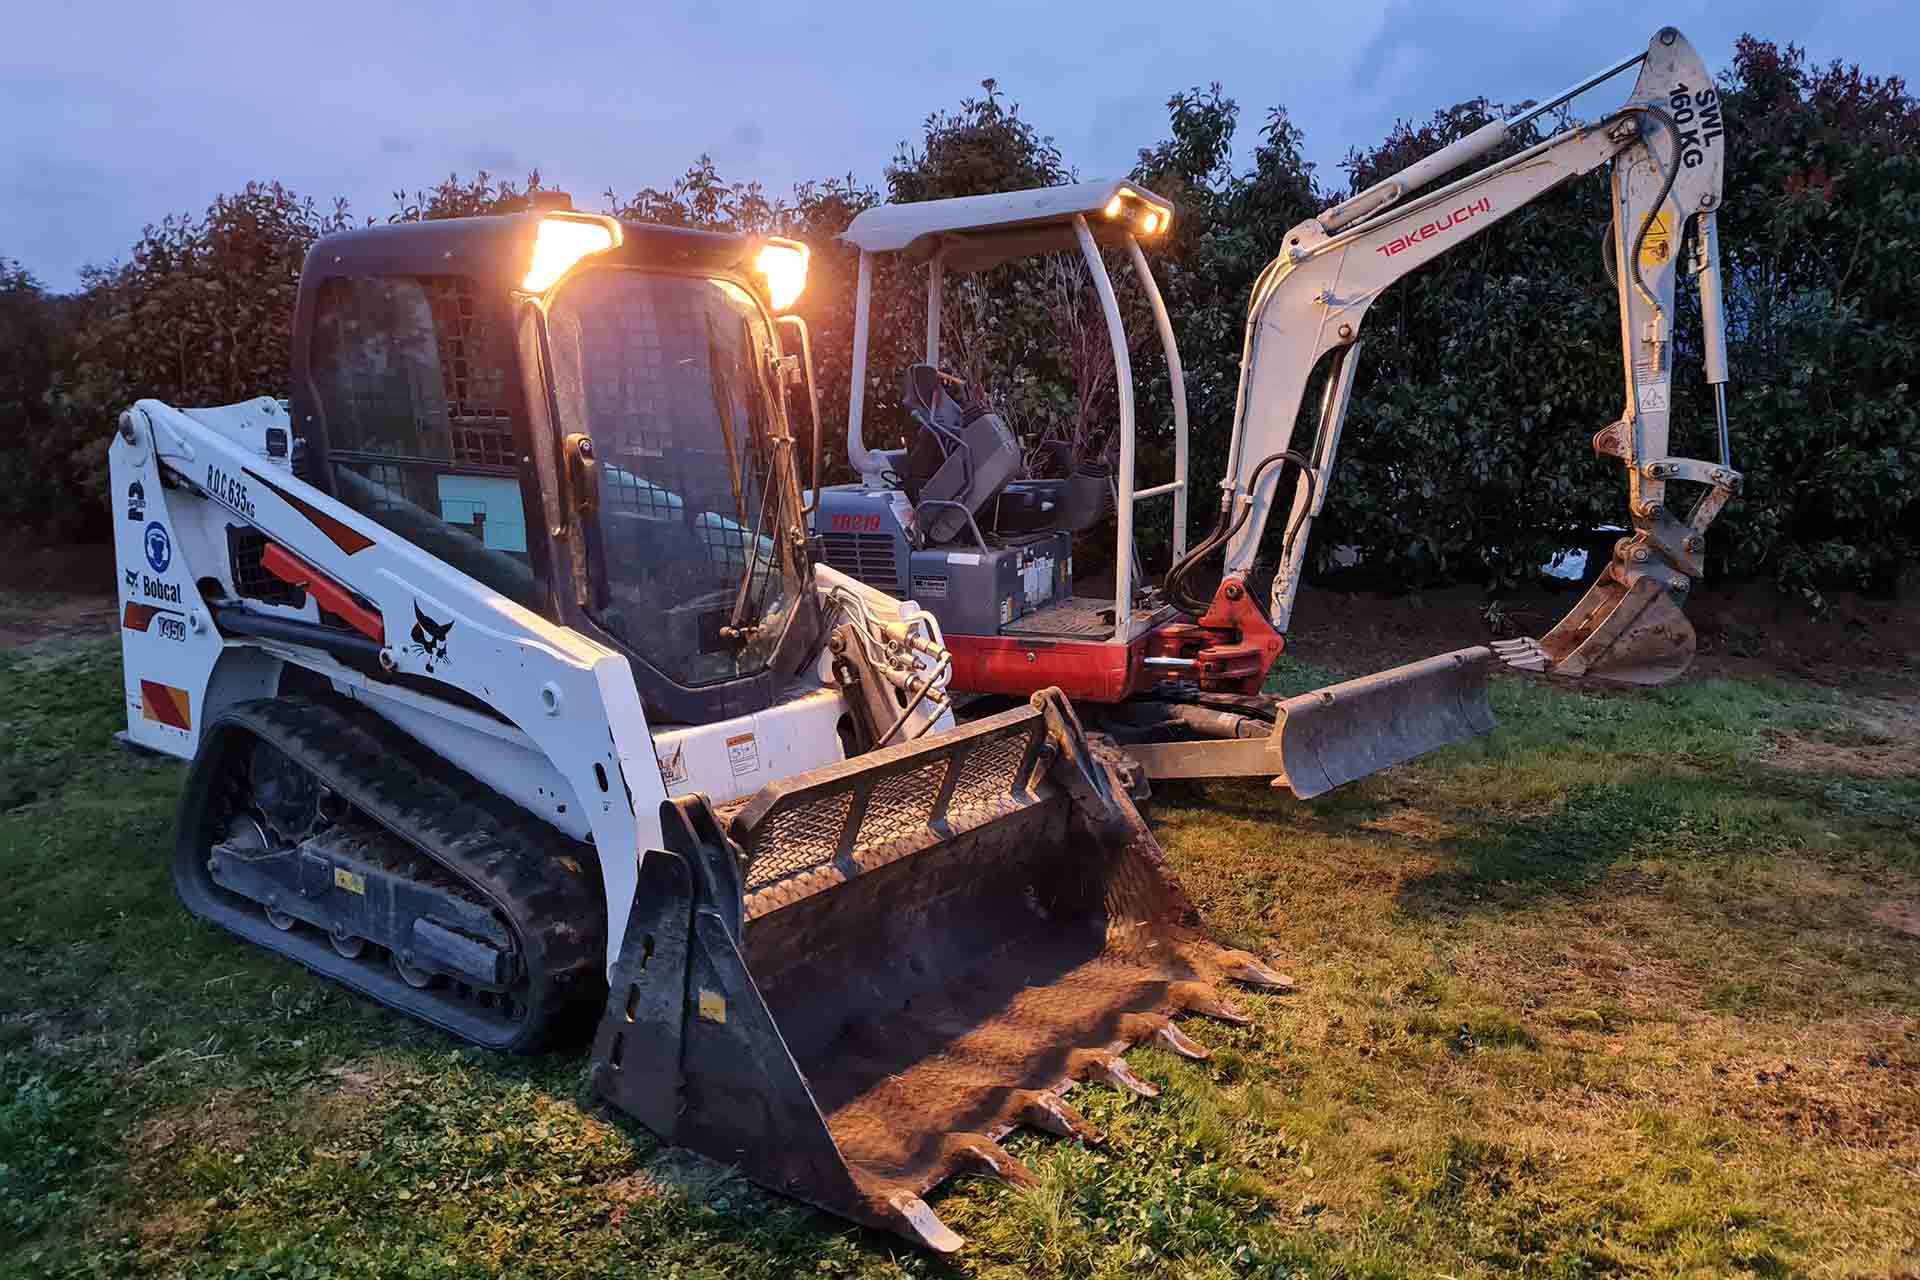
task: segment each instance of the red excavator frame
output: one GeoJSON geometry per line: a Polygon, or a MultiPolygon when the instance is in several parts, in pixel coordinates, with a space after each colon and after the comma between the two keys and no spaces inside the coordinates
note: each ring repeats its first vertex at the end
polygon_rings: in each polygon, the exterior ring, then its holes
{"type": "Polygon", "coordinates": [[[946,635],[945,641],[953,657],[954,686],[977,692],[1026,697],[1037,687],[1057,686],[1073,700],[1113,705],[1146,692],[1164,681],[1195,679],[1206,692],[1258,694],[1285,643],[1256,605],[1241,578],[1232,575],[1222,582],[1209,609],[1196,621],[1173,621],[1140,635],[1127,645],[1019,636],[946,635]],[[1149,663],[1150,658],[1174,660],[1169,666],[1149,663]]]}

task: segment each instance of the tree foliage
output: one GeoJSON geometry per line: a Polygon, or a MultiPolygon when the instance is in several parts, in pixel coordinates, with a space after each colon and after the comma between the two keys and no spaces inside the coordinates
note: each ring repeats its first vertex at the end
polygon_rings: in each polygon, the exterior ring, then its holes
{"type": "MultiPolygon", "coordinates": [[[[1912,372],[1920,363],[1920,266],[1920,106],[1904,84],[1748,36],[1720,81],[1731,152],[1720,233],[1728,286],[1735,460],[1749,487],[1715,527],[1713,571],[1769,574],[1816,602],[1825,585],[1890,587],[1920,541],[1913,461],[1920,439],[1912,372]]],[[[1594,457],[1587,440],[1621,408],[1617,312],[1599,257],[1610,205],[1597,176],[1562,188],[1395,285],[1371,309],[1335,485],[1312,547],[1317,564],[1345,545],[1396,578],[1514,580],[1625,514],[1619,469],[1594,457]]],[[[17,265],[0,258],[0,518],[44,536],[86,536],[104,529],[104,450],[116,413],[141,395],[200,405],[284,392],[293,301],[304,253],[320,235],[349,226],[348,213],[263,182],[147,228],[123,262],[87,273],[77,295],[52,295],[17,265]]],[[[1192,426],[1194,522],[1206,521],[1234,417],[1249,292],[1292,228],[1319,210],[1461,137],[1504,110],[1482,99],[1457,104],[1350,153],[1331,183],[1305,161],[1303,133],[1278,106],[1264,113],[1248,166],[1234,164],[1241,107],[1215,83],[1171,96],[1165,136],[1140,150],[1131,177],[1175,201],[1180,217],[1153,252],[1153,269],[1178,329],[1192,426]]],[[[797,309],[812,329],[830,474],[843,476],[857,254],[835,239],[859,212],[881,201],[919,201],[1076,181],[1060,147],[989,79],[956,107],[932,111],[884,168],[878,190],[850,174],[772,194],[756,181],[730,181],[705,154],[664,186],[605,193],[606,207],[624,218],[695,228],[794,236],[813,247],[811,282],[797,309]]],[[[1105,452],[1114,415],[1114,364],[1097,298],[1072,254],[945,280],[942,357],[1028,436],[1065,438],[1082,457],[1105,452]]],[[[876,271],[864,419],[870,445],[899,440],[901,373],[923,354],[927,266],[890,258],[876,271]]],[[[1172,388],[1145,303],[1122,256],[1109,257],[1131,333],[1143,485],[1171,474],[1172,388]]],[[[396,195],[392,221],[516,212],[545,187],[537,170],[518,184],[483,173],[396,195]]],[[[1675,451],[1712,456],[1712,400],[1697,378],[1697,302],[1682,291],[1675,451]]],[[[1150,560],[1161,551],[1162,523],[1143,517],[1140,541],[1150,560]]]]}

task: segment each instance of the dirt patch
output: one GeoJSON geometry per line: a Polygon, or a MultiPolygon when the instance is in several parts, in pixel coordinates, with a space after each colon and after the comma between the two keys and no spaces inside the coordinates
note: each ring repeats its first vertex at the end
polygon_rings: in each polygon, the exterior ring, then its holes
{"type": "Polygon", "coordinates": [[[143,1244],[151,1246],[168,1244],[190,1233],[197,1233],[201,1224],[195,1219],[179,1213],[165,1213],[139,1221],[138,1230],[143,1244]]]}
{"type": "Polygon", "coordinates": [[[1413,845],[1449,845],[1474,836],[1474,830],[1467,826],[1410,806],[1402,806],[1360,823],[1360,830],[1391,836],[1395,841],[1413,845]]]}
{"type": "Polygon", "coordinates": [[[1848,698],[1843,711],[1835,711],[1835,718],[1810,733],[1798,734],[1776,731],[1768,734],[1769,748],[1758,760],[1765,766],[1807,776],[1834,776],[1873,779],[1920,779],[1920,704],[1911,698],[1898,700],[1878,697],[1860,696],[1848,698]]]}
{"type": "Polygon", "coordinates": [[[1726,1109],[1744,1121],[1793,1134],[1805,1140],[1853,1148],[1909,1149],[1920,1140],[1920,1065],[1882,1049],[1866,1049],[1843,1057],[1784,1059],[1723,1063],[1713,1068],[1726,1109]]]}
{"type": "Polygon", "coordinates": [[[193,1105],[168,1109],[136,1126],[123,1141],[131,1163],[138,1167],[163,1161],[180,1144],[232,1154],[243,1153],[251,1146],[264,1100],[248,1090],[222,1090],[193,1105]]]}
{"type": "Polygon", "coordinates": [[[1878,779],[1920,778],[1920,742],[1898,742],[1881,745],[1853,745],[1823,741],[1777,732],[1769,735],[1773,749],[1759,761],[1773,768],[1808,776],[1841,776],[1878,779]]]}
{"type": "Polygon", "coordinates": [[[50,638],[80,635],[104,636],[114,634],[119,623],[117,599],[103,595],[73,595],[21,594],[0,590],[0,648],[14,648],[50,638]]]}
{"type": "Polygon", "coordinates": [[[370,1063],[351,1063],[328,1068],[326,1074],[337,1082],[333,1092],[337,1098],[359,1098],[370,1097],[381,1089],[390,1073],[386,1068],[370,1063]]]}
{"type": "Polygon", "coordinates": [[[1885,903],[1873,910],[1870,915],[1874,921],[1909,937],[1920,938],[1920,901],[1906,900],[1885,903]]]}
{"type": "MultiPolygon", "coordinates": [[[[1859,693],[1909,698],[1920,685],[1920,600],[1879,598],[1843,592],[1828,593],[1829,614],[1815,618],[1801,601],[1763,581],[1723,582],[1709,580],[1693,592],[1684,610],[1698,632],[1698,657],[1689,675],[1802,680],[1859,693]]],[[[1374,590],[1336,578],[1303,588],[1288,638],[1288,653],[1343,674],[1355,674],[1453,649],[1516,636],[1541,636],[1578,601],[1585,585],[1537,586],[1491,593],[1477,586],[1455,586],[1412,592],[1374,590]]]]}
{"type": "Polygon", "coordinates": [[[116,579],[115,550],[110,542],[41,547],[9,548],[7,555],[0,558],[0,591],[10,594],[39,593],[80,596],[112,596],[116,579]]]}
{"type": "Polygon", "coordinates": [[[639,1170],[606,1184],[602,1190],[613,1206],[608,1215],[609,1225],[618,1225],[628,1217],[632,1206],[644,1202],[661,1201],[669,1195],[670,1185],[659,1177],[645,1170],[639,1170]]]}
{"type": "Polygon", "coordinates": [[[82,634],[111,635],[118,622],[117,572],[113,545],[106,543],[11,549],[0,560],[0,648],[12,648],[50,638],[82,634]]]}

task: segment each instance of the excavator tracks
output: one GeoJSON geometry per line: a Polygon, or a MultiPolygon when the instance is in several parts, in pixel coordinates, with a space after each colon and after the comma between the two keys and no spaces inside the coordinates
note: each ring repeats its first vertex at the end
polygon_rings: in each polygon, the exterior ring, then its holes
{"type": "Polygon", "coordinates": [[[193,913],[401,1012],[489,1049],[525,1052],[585,1030],[604,995],[605,913],[595,852],[513,804],[362,706],[343,699],[281,698],[240,703],[210,725],[190,772],[178,825],[173,865],[179,896],[193,913]]]}

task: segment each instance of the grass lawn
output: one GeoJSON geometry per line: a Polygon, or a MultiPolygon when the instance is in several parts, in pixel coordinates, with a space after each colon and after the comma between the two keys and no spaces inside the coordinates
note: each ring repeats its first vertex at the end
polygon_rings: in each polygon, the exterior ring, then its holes
{"type": "Polygon", "coordinates": [[[963,1179],[933,1199],[970,1246],[949,1263],[804,1209],[667,1151],[592,1100],[581,1055],[510,1061],[469,1052],[185,916],[164,865],[182,766],[125,755],[108,741],[123,716],[115,642],[66,638],[0,653],[0,1274],[735,1276],[957,1274],[988,1276],[1568,1275],[1689,1272],[1887,1276],[1920,1272],[1920,742],[1913,703],[1730,680],[1696,680],[1651,695],[1600,697],[1510,678],[1497,682],[1498,734],[1306,804],[1252,785],[1163,789],[1152,814],[1163,843],[1220,935],[1274,959],[1301,981],[1296,995],[1240,997],[1256,1022],[1238,1030],[1195,1018],[1187,1029],[1220,1052],[1200,1065],[1137,1049],[1129,1061],[1166,1091],[1153,1103],[1087,1085],[1074,1100],[1111,1138],[1099,1149],[1023,1133],[1009,1143],[1043,1178],[1034,1191],[963,1179]]]}

